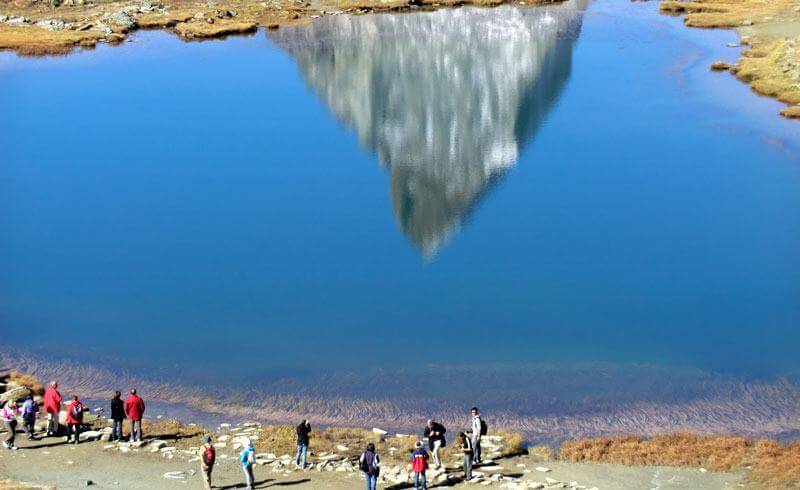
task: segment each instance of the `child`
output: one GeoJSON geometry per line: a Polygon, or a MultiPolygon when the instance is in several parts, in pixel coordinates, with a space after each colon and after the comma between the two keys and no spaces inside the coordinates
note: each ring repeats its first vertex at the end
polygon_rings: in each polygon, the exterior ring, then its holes
{"type": "Polygon", "coordinates": [[[468,481],[472,478],[472,462],[473,456],[472,433],[471,429],[459,434],[459,446],[463,454],[465,480],[468,481]]]}
{"type": "Polygon", "coordinates": [[[428,460],[429,456],[426,450],[424,449],[421,441],[417,441],[415,444],[415,449],[411,455],[411,468],[414,474],[414,486],[415,490],[427,490],[426,479],[426,471],[428,467],[428,460]]]}
{"type": "Polygon", "coordinates": [[[79,400],[77,395],[72,395],[72,401],[67,408],[67,415],[66,420],[68,429],[67,438],[67,443],[69,443],[71,438],[74,438],[73,443],[78,445],[79,441],[79,436],[83,419],[84,405],[79,400]]]}

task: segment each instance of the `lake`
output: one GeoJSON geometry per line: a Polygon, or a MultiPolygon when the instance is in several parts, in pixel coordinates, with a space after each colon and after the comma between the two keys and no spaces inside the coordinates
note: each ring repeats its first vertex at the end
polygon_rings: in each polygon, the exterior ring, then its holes
{"type": "Polygon", "coordinates": [[[0,348],[5,366],[21,366],[97,393],[131,382],[150,398],[173,402],[211,392],[240,417],[291,421],[307,414],[324,423],[417,427],[431,413],[453,423],[464,420],[472,403],[483,407],[489,420],[541,440],[622,431],[651,432],[671,428],[782,436],[800,428],[796,418],[800,388],[800,124],[776,117],[782,104],[756,96],[730,75],[709,72],[710,62],[738,58],[734,32],[685,29],[680,18],[658,15],[656,3],[570,0],[558,6],[471,8],[422,13],[327,17],[310,24],[210,42],[184,43],[166,32],[140,32],[123,45],[44,59],[0,53],[0,348]]]}

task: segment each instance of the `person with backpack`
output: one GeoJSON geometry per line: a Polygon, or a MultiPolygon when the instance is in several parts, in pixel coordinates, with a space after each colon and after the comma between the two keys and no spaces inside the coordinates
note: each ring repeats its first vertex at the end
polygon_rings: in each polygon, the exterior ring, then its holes
{"type": "Polygon", "coordinates": [[[22,409],[22,413],[23,427],[28,440],[35,440],[35,423],[37,414],[40,409],[39,405],[34,399],[33,395],[30,395],[23,404],[22,409]]]}
{"type": "Polygon", "coordinates": [[[473,454],[473,463],[478,465],[481,461],[481,437],[487,433],[487,424],[482,420],[477,407],[472,407],[471,412],[472,416],[471,423],[473,454]]]}
{"type": "Polygon", "coordinates": [[[53,436],[58,436],[60,433],[59,414],[61,410],[62,397],[58,389],[58,383],[55,381],[51,381],[49,388],[45,391],[44,398],[44,409],[47,414],[48,422],[47,430],[46,434],[48,437],[53,436]]]}
{"type": "Polygon", "coordinates": [[[415,444],[415,449],[411,455],[411,469],[414,474],[414,490],[427,490],[426,471],[428,468],[428,462],[429,456],[426,450],[425,450],[421,441],[417,441],[415,444]]]}
{"type": "Polygon", "coordinates": [[[129,395],[124,402],[124,411],[130,423],[130,436],[129,441],[132,442],[137,440],[142,442],[142,420],[145,409],[145,405],[143,399],[137,395],[137,391],[136,388],[132,388],[129,395]]]}
{"type": "Polygon", "coordinates": [[[460,450],[463,454],[463,459],[464,475],[465,481],[469,481],[472,477],[473,448],[471,435],[471,429],[465,432],[461,432],[458,437],[458,445],[460,450]]]}
{"type": "Polygon", "coordinates": [[[446,440],[445,438],[446,428],[441,424],[432,420],[428,420],[426,427],[425,426],[423,437],[428,439],[429,448],[434,462],[435,470],[441,468],[441,461],[439,457],[439,452],[441,448],[446,447],[446,440]]]}
{"type": "Polygon", "coordinates": [[[359,459],[359,468],[365,475],[367,490],[377,490],[377,480],[380,470],[380,460],[373,443],[369,443],[359,459]]]}
{"type": "Polygon", "coordinates": [[[207,434],[204,438],[204,443],[201,449],[201,469],[203,474],[204,484],[204,489],[209,490],[212,488],[211,483],[212,473],[216,458],[215,449],[211,442],[211,437],[207,434]]]}
{"type": "Polygon", "coordinates": [[[296,465],[301,466],[304,470],[306,466],[307,455],[309,443],[309,435],[311,431],[310,423],[306,418],[296,427],[297,439],[297,452],[295,460],[296,465]]]}
{"type": "Polygon", "coordinates": [[[240,459],[246,479],[246,490],[253,490],[255,485],[254,478],[253,467],[255,463],[255,456],[254,447],[252,441],[248,441],[245,449],[241,452],[240,459]]]}
{"type": "Polygon", "coordinates": [[[112,428],[111,441],[121,442],[123,437],[123,422],[125,418],[125,413],[124,404],[121,398],[121,391],[115,391],[112,396],[112,399],[110,404],[111,412],[112,428]]]}
{"type": "Polygon", "coordinates": [[[17,418],[20,414],[20,411],[15,400],[12,399],[7,402],[0,413],[1,417],[4,422],[8,432],[6,440],[2,443],[4,447],[11,450],[16,449],[15,442],[17,422],[17,418]]]}
{"type": "Polygon", "coordinates": [[[83,404],[79,400],[77,395],[73,395],[71,403],[67,407],[67,415],[66,419],[67,425],[67,443],[70,443],[70,439],[73,438],[73,443],[78,445],[81,427],[83,420],[85,408],[83,404]]]}

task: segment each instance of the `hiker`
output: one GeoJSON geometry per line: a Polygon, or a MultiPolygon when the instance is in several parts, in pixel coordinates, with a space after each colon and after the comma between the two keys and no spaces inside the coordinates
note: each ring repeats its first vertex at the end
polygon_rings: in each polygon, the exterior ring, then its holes
{"type": "Polygon", "coordinates": [[[203,474],[204,484],[204,489],[209,490],[212,488],[211,483],[212,473],[216,458],[215,449],[211,442],[211,436],[207,435],[204,438],[204,443],[201,455],[201,469],[203,474]]]}
{"type": "Polygon", "coordinates": [[[20,414],[20,411],[15,400],[12,399],[8,401],[3,409],[0,413],[2,419],[5,423],[8,433],[6,440],[3,442],[3,446],[8,449],[16,449],[15,445],[15,441],[17,422],[17,418],[20,414]]]}
{"type": "Polygon", "coordinates": [[[429,456],[426,450],[424,449],[422,441],[417,441],[415,444],[415,449],[411,455],[411,469],[414,474],[414,486],[415,490],[427,490],[426,471],[428,467],[428,460],[429,456]]]}
{"type": "Polygon", "coordinates": [[[444,435],[446,432],[446,428],[441,424],[432,420],[428,420],[427,424],[424,430],[424,438],[428,439],[429,448],[433,459],[434,465],[437,470],[441,468],[441,462],[439,454],[440,449],[446,446],[446,440],[444,435]]]}
{"type": "Polygon", "coordinates": [[[304,470],[306,466],[309,439],[309,435],[311,431],[310,423],[306,418],[296,427],[297,437],[297,452],[295,460],[296,465],[301,466],[304,470]]]}
{"type": "Polygon", "coordinates": [[[45,391],[44,398],[44,408],[47,415],[48,422],[46,435],[49,437],[52,436],[56,436],[60,434],[59,414],[61,410],[62,397],[58,389],[58,384],[56,381],[52,381],[49,388],[45,391]]]}
{"type": "Polygon", "coordinates": [[[66,419],[67,425],[67,443],[69,443],[71,438],[74,438],[73,443],[78,445],[79,441],[79,437],[84,414],[85,407],[79,400],[77,395],[73,395],[71,403],[67,407],[67,415],[66,419]]]}
{"type": "Polygon", "coordinates": [[[125,418],[125,413],[124,404],[121,398],[121,391],[114,391],[111,402],[111,416],[113,427],[112,425],[111,441],[115,441],[119,442],[122,441],[123,435],[123,422],[125,418]]]}
{"type": "Polygon", "coordinates": [[[380,469],[380,460],[373,443],[369,443],[359,459],[359,468],[365,475],[367,490],[377,490],[377,480],[380,469]]]}
{"type": "Polygon", "coordinates": [[[255,483],[254,481],[253,466],[255,462],[255,455],[252,441],[248,441],[245,449],[241,452],[240,459],[246,478],[246,490],[253,490],[255,483]]]}
{"type": "Polygon", "coordinates": [[[30,395],[23,404],[22,411],[23,427],[28,440],[35,440],[35,423],[37,414],[40,409],[39,405],[35,400],[33,395],[30,395]]]}
{"type": "Polygon", "coordinates": [[[136,388],[132,388],[129,395],[124,402],[124,411],[130,423],[130,442],[142,440],[142,420],[145,409],[145,405],[143,399],[137,395],[137,391],[136,388]]]}
{"type": "Polygon", "coordinates": [[[458,437],[458,446],[463,454],[464,474],[465,481],[472,479],[472,472],[473,450],[471,429],[469,429],[465,432],[461,432],[458,437]]]}
{"type": "Polygon", "coordinates": [[[478,465],[481,461],[481,437],[485,431],[485,425],[481,418],[477,407],[472,407],[471,412],[472,416],[471,423],[472,440],[473,454],[473,463],[478,465]]]}

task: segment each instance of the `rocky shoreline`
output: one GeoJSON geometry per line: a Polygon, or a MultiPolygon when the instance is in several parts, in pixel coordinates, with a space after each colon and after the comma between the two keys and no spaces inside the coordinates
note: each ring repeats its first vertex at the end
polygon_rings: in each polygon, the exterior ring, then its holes
{"type": "MultiPolygon", "coordinates": [[[[118,44],[137,29],[167,29],[187,41],[253,33],[260,28],[272,29],[305,23],[322,16],[353,15],[381,12],[403,12],[449,8],[467,5],[490,7],[502,4],[535,5],[558,3],[562,0],[272,0],[257,2],[242,0],[207,0],[203,2],[168,0],[105,1],[101,0],[0,0],[0,50],[12,50],[21,55],[42,55],[65,54],[80,48],[92,48],[101,43],[118,44]]],[[[773,2],[714,0],[678,1],[664,0],[659,3],[661,13],[684,16],[687,27],[737,29],[742,46],[748,46],[735,65],[717,61],[710,69],[717,71],[729,71],[759,94],[777,99],[789,105],[780,114],[787,118],[800,118],[800,51],[796,48],[800,35],[800,6],[791,0],[777,0],[773,2]]]]}
{"type": "MultiPolygon", "coordinates": [[[[402,12],[448,8],[465,5],[494,6],[507,2],[501,0],[347,0],[330,2],[325,0],[274,0],[255,2],[240,0],[208,0],[204,2],[193,2],[185,0],[141,0],[135,1],[71,0],[0,0],[0,49],[12,50],[22,55],[38,55],[65,54],[77,48],[91,48],[100,43],[120,43],[130,34],[139,29],[168,29],[185,40],[196,40],[251,33],[260,28],[276,29],[281,26],[302,24],[318,17],[344,14],[357,15],[376,12],[402,12]]],[[[514,0],[521,5],[559,3],[561,0],[514,0]]]]}

